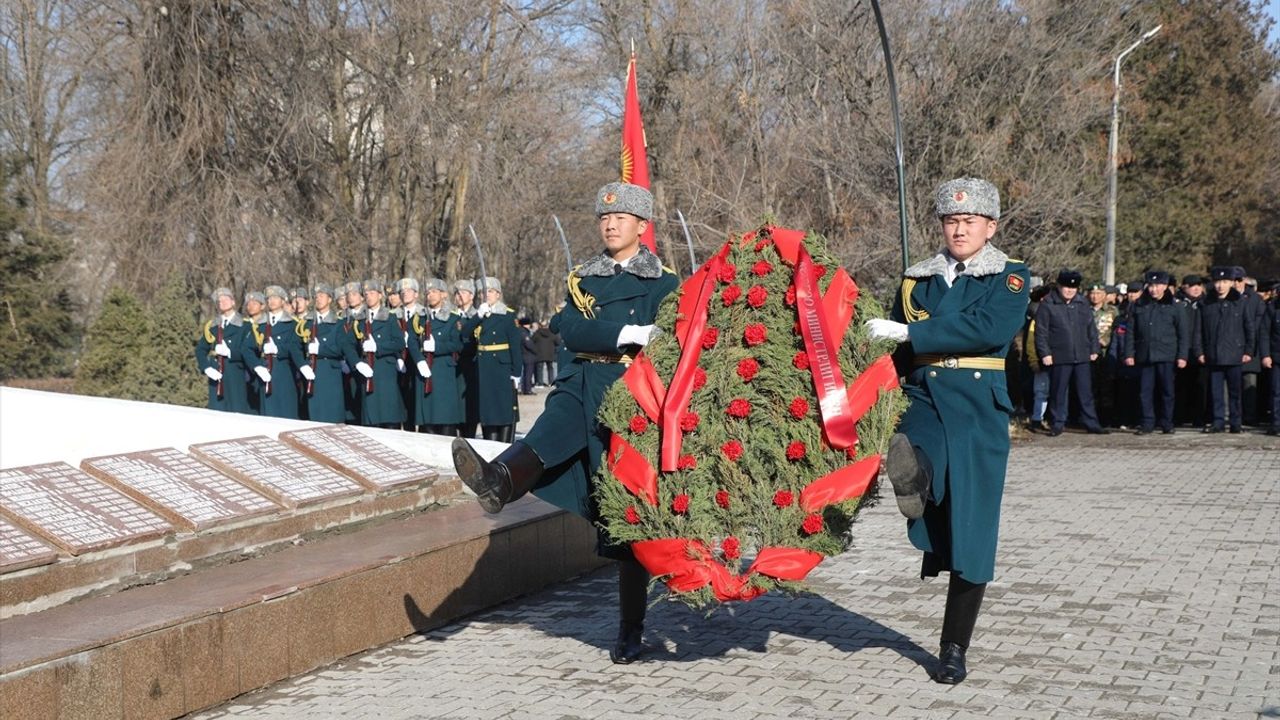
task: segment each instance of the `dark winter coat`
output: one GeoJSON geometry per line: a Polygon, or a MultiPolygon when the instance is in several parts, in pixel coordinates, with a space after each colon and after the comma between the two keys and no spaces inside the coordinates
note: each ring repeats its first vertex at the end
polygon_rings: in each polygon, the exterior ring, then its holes
{"type": "Polygon", "coordinates": [[[561,342],[559,335],[549,328],[544,326],[534,333],[532,339],[534,345],[537,362],[552,362],[556,361],[556,351],[561,342]]]}
{"type": "Polygon", "coordinates": [[[224,328],[221,316],[207,322],[197,340],[195,351],[196,361],[202,373],[208,368],[220,369],[223,375],[221,382],[208,379],[208,409],[244,413],[250,413],[246,367],[253,357],[253,342],[248,323],[236,312],[227,321],[224,328]],[[225,342],[231,355],[220,362],[214,350],[219,341],[225,342]]]}
{"type": "Polygon", "coordinates": [[[1134,359],[1138,365],[1187,360],[1192,333],[1186,308],[1175,302],[1172,291],[1166,290],[1165,294],[1159,301],[1146,294],[1132,306],[1129,326],[1130,340],[1125,349],[1125,359],[1134,359]]]}
{"type": "Polygon", "coordinates": [[[1232,289],[1224,299],[1215,295],[1206,299],[1199,312],[1200,321],[1194,328],[1191,353],[1195,357],[1204,356],[1206,365],[1227,366],[1243,365],[1243,355],[1251,353],[1256,344],[1254,316],[1237,291],[1232,289]]]}
{"type": "Polygon", "coordinates": [[[1039,358],[1051,357],[1054,365],[1090,362],[1090,355],[1097,355],[1101,350],[1097,328],[1090,305],[1078,294],[1068,303],[1060,293],[1055,291],[1046,296],[1039,305],[1035,317],[1035,337],[1036,353],[1039,358]]]}
{"type": "MultiPolygon", "coordinates": [[[[308,314],[303,330],[307,344],[314,340],[316,344],[316,350],[313,368],[316,378],[311,384],[311,394],[307,397],[308,407],[308,418],[313,421],[335,423],[342,423],[345,419],[345,382],[343,370],[344,355],[343,348],[344,339],[341,320],[331,311],[321,315],[314,312],[308,314]]],[[[311,362],[310,353],[307,353],[307,362],[311,362]]]]}

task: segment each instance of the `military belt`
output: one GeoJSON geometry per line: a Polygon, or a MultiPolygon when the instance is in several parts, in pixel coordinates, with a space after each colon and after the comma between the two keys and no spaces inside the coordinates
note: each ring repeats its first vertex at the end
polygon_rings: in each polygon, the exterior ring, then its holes
{"type": "Polygon", "coordinates": [[[509,344],[503,343],[505,344],[481,345],[476,346],[478,351],[491,351],[493,352],[507,350],[511,347],[509,344]]]}
{"type": "Polygon", "coordinates": [[[582,353],[576,353],[576,358],[582,360],[593,363],[617,363],[629,366],[635,358],[629,354],[588,353],[582,353]]]}
{"type": "Polygon", "coordinates": [[[914,357],[913,367],[936,366],[951,369],[979,369],[1005,371],[1005,360],[1001,358],[978,356],[966,356],[931,354],[919,354],[914,357]]]}

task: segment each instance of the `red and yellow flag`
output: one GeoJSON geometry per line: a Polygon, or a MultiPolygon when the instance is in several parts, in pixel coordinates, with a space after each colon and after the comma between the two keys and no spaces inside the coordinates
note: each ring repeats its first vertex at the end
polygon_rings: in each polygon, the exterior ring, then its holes
{"type": "MultiPolygon", "coordinates": [[[[646,143],[640,111],[636,75],[636,59],[633,53],[628,66],[622,126],[621,161],[621,181],[649,189],[650,181],[646,150],[646,143]]],[[[654,224],[650,222],[641,238],[642,242],[656,255],[657,251],[654,233],[654,224]]]]}

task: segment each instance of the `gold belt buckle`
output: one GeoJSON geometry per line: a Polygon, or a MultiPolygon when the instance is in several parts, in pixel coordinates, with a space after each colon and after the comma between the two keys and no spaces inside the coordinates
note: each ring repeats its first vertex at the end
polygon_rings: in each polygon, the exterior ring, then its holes
{"type": "Polygon", "coordinates": [[[943,366],[949,369],[955,369],[959,367],[959,359],[953,355],[948,355],[944,357],[942,362],[943,366]]]}

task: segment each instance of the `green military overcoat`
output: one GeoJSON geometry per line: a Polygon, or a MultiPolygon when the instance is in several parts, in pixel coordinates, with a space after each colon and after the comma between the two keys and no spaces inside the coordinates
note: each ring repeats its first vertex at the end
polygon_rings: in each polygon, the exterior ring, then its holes
{"type": "Polygon", "coordinates": [[[316,376],[307,399],[309,419],[318,422],[340,423],[345,421],[345,391],[343,370],[344,354],[342,349],[343,341],[343,325],[332,310],[322,315],[310,312],[303,327],[308,343],[314,340],[316,349],[313,368],[316,376]]]}
{"type": "Polygon", "coordinates": [[[256,329],[252,367],[269,367],[272,380],[269,386],[254,374],[252,379],[259,395],[259,413],[264,416],[297,419],[299,409],[296,376],[297,370],[304,362],[304,348],[299,334],[300,328],[296,319],[288,313],[284,313],[273,323],[269,318],[256,329]],[[275,343],[277,352],[273,359],[264,353],[263,349],[269,339],[275,343]]]}
{"type": "Polygon", "coordinates": [[[513,314],[501,305],[488,316],[475,323],[473,331],[476,353],[476,377],[479,421],[482,426],[501,426],[514,425],[517,420],[517,397],[511,376],[520,377],[523,369],[520,333],[513,314]]]}
{"type": "Polygon", "coordinates": [[[929,457],[934,472],[931,497],[922,519],[908,521],[908,535],[913,544],[925,553],[921,576],[946,570],[976,584],[993,579],[1001,503],[1009,451],[1009,415],[1012,411],[1002,361],[1023,323],[1029,295],[1027,267],[988,244],[974,256],[949,288],[945,280],[946,256],[941,253],[908,269],[893,307],[892,318],[909,324],[909,339],[894,356],[901,374],[908,378],[903,388],[912,403],[900,420],[899,430],[929,457]]]}
{"type": "Polygon", "coordinates": [[[252,341],[249,327],[238,313],[233,313],[223,325],[222,318],[216,318],[206,323],[197,339],[195,349],[196,361],[202,374],[208,368],[220,369],[219,357],[214,350],[220,339],[227,344],[230,355],[221,364],[222,382],[206,378],[208,385],[208,409],[249,414],[248,387],[246,380],[246,363],[252,356],[252,341]]]}
{"type": "Polygon", "coordinates": [[[464,348],[463,339],[464,322],[460,313],[441,308],[418,318],[420,323],[426,322],[415,346],[409,347],[414,363],[427,358],[422,349],[422,342],[429,327],[435,346],[430,363],[430,391],[424,395],[425,380],[415,369],[411,369],[416,379],[415,392],[418,398],[415,422],[419,425],[456,425],[464,422],[464,411],[459,370],[459,357],[464,348]]]}
{"type": "Polygon", "coordinates": [[[384,305],[374,311],[364,310],[351,319],[351,340],[344,345],[348,363],[360,397],[361,424],[368,426],[399,425],[405,418],[403,401],[399,386],[398,361],[404,348],[404,339],[397,320],[384,305]],[[359,362],[367,362],[374,371],[371,384],[355,370],[359,362]],[[370,335],[375,339],[376,348],[370,364],[368,354],[363,349],[363,342],[370,335]]]}

